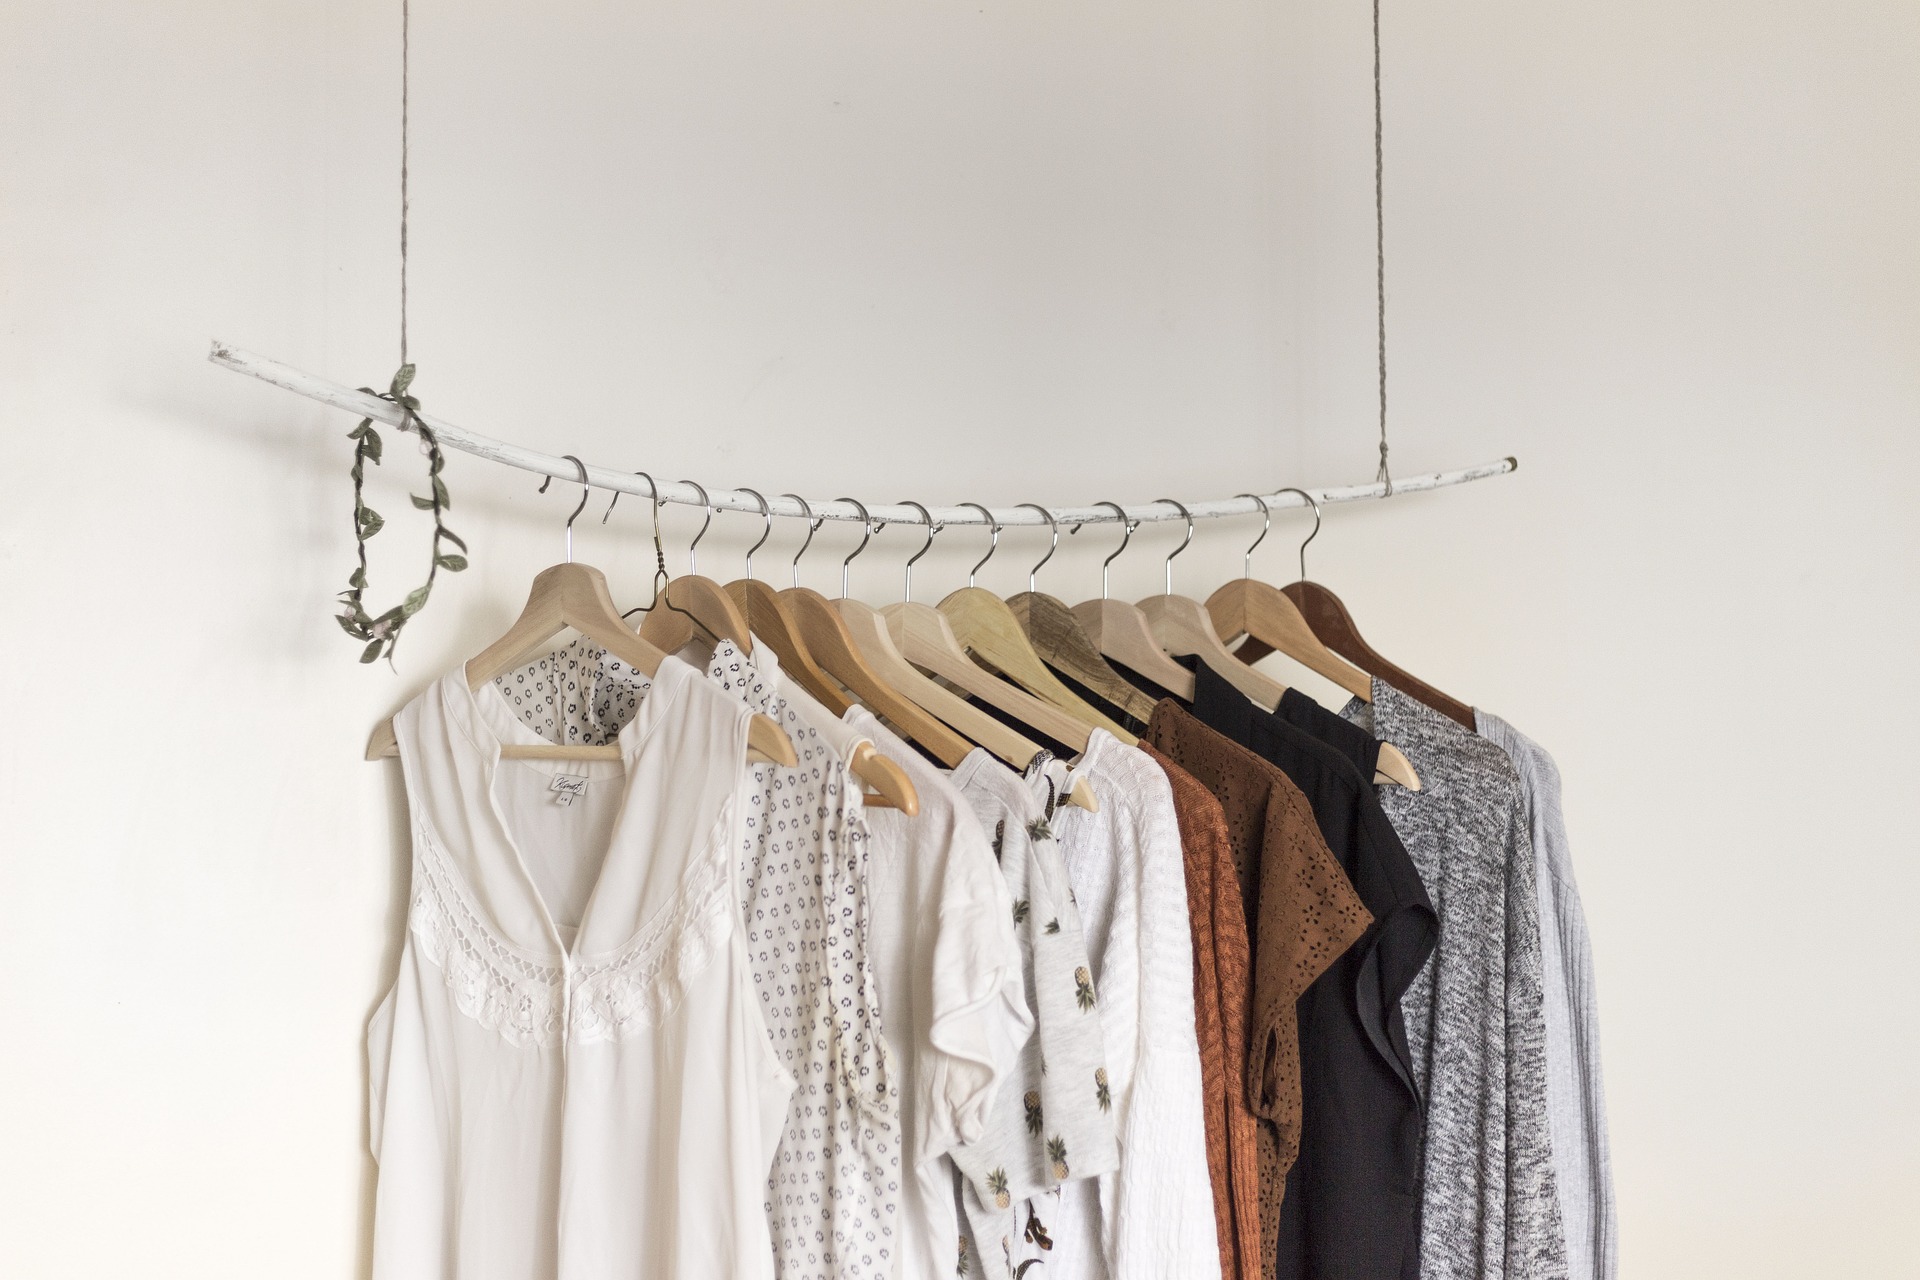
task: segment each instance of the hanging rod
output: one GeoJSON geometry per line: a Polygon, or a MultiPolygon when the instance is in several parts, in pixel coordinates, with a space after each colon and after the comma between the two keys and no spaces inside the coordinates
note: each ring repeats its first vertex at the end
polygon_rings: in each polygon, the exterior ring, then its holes
{"type": "MultiPolygon", "coordinates": [[[[215,341],[209,356],[210,362],[362,417],[397,426],[403,418],[398,407],[385,399],[298,370],[289,365],[215,341]]],[[[426,413],[418,413],[443,446],[535,473],[577,482],[580,474],[569,460],[470,431],[426,413]]],[[[710,488],[705,502],[694,484],[661,481],[658,491],[662,502],[760,515],[759,501],[745,491],[710,488]]],[[[1451,471],[1429,473],[1393,480],[1392,492],[1400,494],[1454,486],[1517,470],[1517,459],[1510,457],[1451,471]]],[[[651,496],[644,477],[639,474],[588,464],[586,480],[593,487],[645,497],[651,496]]],[[[1261,506],[1253,499],[1236,497],[1186,503],[1195,520],[1258,514],[1261,506]]],[[[1310,490],[1321,505],[1387,497],[1386,486],[1377,482],[1310,490]]],[[[1116,522],[1112,507],[1063,506],[1048,509],[1060,525],[1116,522]]],[[[1128,520],[1142,523],[1182,519],[1169,502],[1134,503],[1123,508],[1128,520]]],[[[975,507],[931,507],[932,522],[939,525],[980,525],[988,522],[975,507]]],[[[869,518],[886,523],[920,524],[924,517],[912,505],[869,505],[869,518]]],[[[990,508],[991,520],[1003,526],[1044,525],[1047,520],[1031,507],[990,508]]],[[[863,518],[853,502],[836,499],[811,502],[813,516],[852,521],[863,518]]],[[[773,516],[802,517],[805,513],[799,503],[782,496],[766,500],[773,516]]],[[[1307,505],[1297,491],[1260,495],[1274,509],[1307,505]]]]}

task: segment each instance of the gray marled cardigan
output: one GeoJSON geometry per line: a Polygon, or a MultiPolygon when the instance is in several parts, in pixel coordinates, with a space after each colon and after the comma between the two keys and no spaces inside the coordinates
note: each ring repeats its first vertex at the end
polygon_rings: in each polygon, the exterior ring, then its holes
{"type": "Polygon", "coordinates": [[[1550,754],[1496,715],[1476,709],[1476,726],[1482,735],[1506,751],[1519,773],[1534,845],[1545,983],[1549,1115],[1557,1185],[1565,1229],[1570,1280],[1613,1280],[1617,1270],[1617,1235],[1601,1069],[1592,956],[1585,916],[1574,876],[1562,812],[1560,774],[1550,754]]]}
{"type": "Polygon", "coordinates": [[[1504,750],[1376,679],[1371,705],[1354,700],[1342,713],[1402,749],[1420,775],[1423,789],[1382,788],[1381,804],[1420,873],[1439,916],[1439,938],[1434,954],[1401,1002],[1415,1073],[1426,1098],[1420,1245],[1421,1280],[1566,1280],[1568,1271],[1550,1140],[1540,937],[1534,855],[1519,779],[1504,750]]]}

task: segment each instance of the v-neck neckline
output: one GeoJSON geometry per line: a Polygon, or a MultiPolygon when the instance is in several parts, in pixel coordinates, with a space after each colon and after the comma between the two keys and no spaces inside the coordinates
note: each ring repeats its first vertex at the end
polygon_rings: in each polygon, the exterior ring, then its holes
{"type": "MultiPolygon", "coordinates": [[[[573,929],[573,944],[569,946],[500,806],[496,786],[505,744],[556,746],[519,719],[491,679],[473,690],[458,667],[446,677],[454,687],[474,746],[480,750],[483,764],[479,780],[486,812],[543,925],[563,967],[576,966],[583,958],[577,948],[581,939],[587,936],[600,888],[616,855],[620,852],[637,772],[634,767],[693,671],[685,662],[669,654],[655,673],[631,720],[619,730],[614,743],[619,749],[622,775],[619,804],[578,922],[573,929]]],[[[513,762],[545,773],[574,762],[532,759],[513,762]]]]}

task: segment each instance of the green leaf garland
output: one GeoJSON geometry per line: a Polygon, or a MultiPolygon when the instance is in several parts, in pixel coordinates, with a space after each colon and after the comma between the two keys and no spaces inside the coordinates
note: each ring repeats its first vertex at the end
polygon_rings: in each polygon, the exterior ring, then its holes
{"type": "Polygon", "coordinates": [[[460,572],[468,568],[468,555],[442,551],[443,541],[465,553],[469,550],[463,540],[445,526],[443,514],[452,504],[441,475],[445,459],[433,431],[417,417],[419,400],[408,393],[416,371],[409,362],[396,371],[385,394],[364,387],[360,390],[401,406],[404,415],[398,429],[417,433],[427,448],[431,497],[410,496],[414,508],[432,512],[434,524],[429,571],[425,583],[407,594],[402,603],[374,617],[368,613],[363,602],[368,584],[366,542],[382,530],[386,521],[364,502],[364,479],[366,463],[381,464],[384,446],[371,418],[363,419],[347,437],[357,442],[351,474],[354,496],[353,519],[358,562],[339,598],[344,607],[336,619],[349,636],[365,643],[359,659],[364,664],[391,657],[403,626],[426,606],[438,571],[460,572]]]}

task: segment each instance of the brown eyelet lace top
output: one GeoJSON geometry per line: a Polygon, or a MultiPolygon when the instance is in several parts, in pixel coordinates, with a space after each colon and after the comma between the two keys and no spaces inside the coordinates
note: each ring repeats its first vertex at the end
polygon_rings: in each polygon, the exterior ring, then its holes
{"type": "MultiPolygon", "coordinates": [[[[1301,994],[1370,928],[1373,920],[1322,837],[1308,800],[1279,768],[1202,723],[1173,700],[1158,703],[1143,742],[1204,786],[1220,804],[1251,941],[1252,980],[1243,1061],[1228,1060],[1226,1085],[1258,1120],[1256,1144],[1257,1213],[1261,1231],[1257,1265],[1236,1249],[1236,1276],[1273,1276],[1279,1214],[1287,1175],[1299,1152],[1302,1108],[1297,1002],[1301,994]]],[[[1224,1160],[1229,1178],[1242,1177],[1228,1142],[1224,1160]]],[[[1236,1184],[1229,1193],[1237,1206],[1243,1198],[1236,1184]]],[[[1208,1044],[1202,1035],[1203,1069],[1208,1044]]]]}

